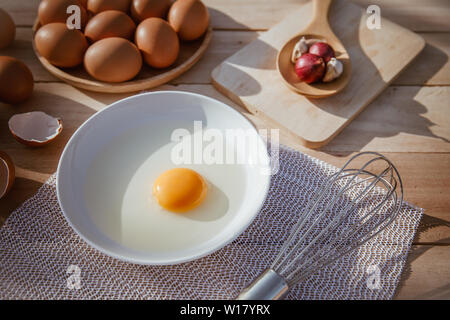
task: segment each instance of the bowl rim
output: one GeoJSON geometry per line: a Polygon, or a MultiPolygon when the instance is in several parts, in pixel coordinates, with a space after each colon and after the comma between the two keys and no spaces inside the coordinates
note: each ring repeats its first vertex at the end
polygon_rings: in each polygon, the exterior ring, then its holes
{"type": "MultiPolygon", "coordinates": [[[[74,225],[65,210],[67,210],[61,200],[61,168],[74,141],[82,132],[86,126],[97,118],[102,112],[109,112],[113,109],[118,108],[124,102],[135,99],[142,96],[161,95],[172,94],[194,96],[201,99],[205,99],[233,113],[249,124],[257,132],[256,126],[246,117],[242,113],[225,103],[210,97],[201,94],[184,91],[166,90],[145,92],[121,99],[105,107],[101,110],[96,112],[80,125],[67,142],[61,155],[58,163],[56,175],[56,191],[58,203],[66,221],[79,237],[91,247],[108,256],[129,263],[143,265],[172,265],[179,264],[196,260],[211,254],[221,249],[232,242],[244,232],[251,224],[257,216],[266,200],[270,188],[271,174],[267,174],[264,183],[259,203],[254,205],[254,211],[249,216],[240,226],[221,241],[212,246],[208,249],[192,255],[183,257],[166,259],[160,258],[152,260],[126,256],[105,248],[92,241],[74,225]]],[[[264,153],[266,160],[270,160],[267,148],[264,153]]],[[[266,145],[262,137],[258,134],[258,141],[266,145]]],[[[267,162],[266,169],[270,169],[270,162],[267,162]]],[[[132,250],[134,249],[126,248],[132,250]]]]}

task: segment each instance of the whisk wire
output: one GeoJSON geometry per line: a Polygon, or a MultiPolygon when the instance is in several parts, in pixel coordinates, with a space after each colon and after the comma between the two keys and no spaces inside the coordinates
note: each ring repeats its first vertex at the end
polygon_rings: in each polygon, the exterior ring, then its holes
{"type": "Polygon", "coordinates": [[[380,154],[372,152],[364,152],[354,156],[336,173],[330,176],[328,180],[319,188],[316,194],[308,204],[298,221],[293,227],[287,239],[284,243],[279,253],[270,267],[283,275],[288,283],[294,283],[308,276],[321,266],[331,263],[375,236],[395,219],[400,207],[403,197],[401,181],[397,170],[390,161],[380,154]],[[366,199],[376,189],[382,189],[387,190],[375,206],[356,218],[354,216],[366,199]],[[375,156],[358,169],[347,169],[348,165],[356,158],[366,154],[370,154],[375,156]],[[377,175],[365,169],[377,161],[383,161],[389,165],[377,175]],[[378,217],[381,221],[376,220],[377,213],[392,199],[394,205],[387,218],[382,215],[378,217]],[[348,191],[353,196],[351,200],[340,206],[338,214],[332,215],[334,208],[348,191]],[[324,227],[321,228],[317,235],[312,234],[323,224],[325,217],[330,219],[324,227]],[[396,192],[399,183],[402,193],[400,204],[396,192]],[[320,250],[310,251],[315,247],[319,246],[320,250]],[[343,186],[339,187],[339,181],[345,182],[343,186]],[[380,182],[384,188],[379,187],[380,182]],[[338,192],[332,192],[337,188],[338,192]],[[310,235],[315,237],[309,239],[310,235]],[[295,244],[291,243],[296,239],[295,244]],[[323,204],[326,197],[327,201],[323,204]]]}
{"type": "MultiPolygon", "coordinates": [[[[351,158],[339,171],[332,175],[326,180],[325,184],[319,187],[319,191],[315,197],[314,201],[308,201],[306,209],[302,212],[306,212],[306,216],[305,216],[296,223],[292,229],[296,231],[290,233],[287,240],[284,243],[280,251],[280,254],[276,257],[274,263],[273,261],[272,267],[278,264],[282,264],[287,257],[281,262],[279,262],[283,255],[283,251],[285,250],[292,239],[295,238],[302,228],[311,214],[312,214],[315,208],[326,195],[324,191],[328,189],[335,181],[345,169],[346,167],[355,157],[351,158]]],[[[349,184],[353,179],[347,183],[349,184]]]]}
{"type": "MultiPolygon", "coordinates": [[[[347,250],[343,249],[340,254],[336,255],[333,261],[339,258],[365,242],[372,238],[387,225],[392,221],[390,220],[385,220],[383,224],[378,227],[379,230],[367,235],[368,237],[352,243],[345,241],[337,242],[335,248],[334,246],[333,251],[329,248],[323,248],[313,256],[302,262],[297,268],[303,271],[299,274],[295,272],[286,276],[286,280],[291,283],[295,283],[308,276],[313,272],[314,272],[319,265],[324,264],[324,260],[326,260],[342,248],[346,246],[347,250]],[[305,264],[310,266],[308,268],[304,269],[305,264]],[[324,256],[323,252],[327,252],[324,256]]],[[[344,229],[339,236],[345,239],[352,239],[357,234],[359,234],[366,225],[362,224],[357,228],[352,228],[352,225],[344,229]]],[[[392,195],[395,197],[394,202],[396,202],[397,197],[392,189],[392,191],[385,195],[382,201],[387,200],[392,195]]],[[[382,206],[380,202],[376,207],[370,210],[364,217],[368,217],[382,206]]],[[[396,218],[393,215],[391,219],[396,218]]],[[[392,209],[397,211],[397,208],[392,209]]],[[[370,221],[366,221],[367,224],[370,221]]],[[[332,247],[332,244],[328,245],[332,247]]]]}
{"type": "MultiPolygon", "coordinates": [[[[306,238],[322,219],[322,215],[326,213],[335,201],[346,191],[351,188],[350,184],[355,180],[359,173],[365,169],[371,162],[375,161],[375,158],[358,170],[357,174],[348,175],[352,177],[340,191],[336,194],[327,202],[327,206],[322,210],[321,214],[317,215],[316,217],[309,227],[303,234],[302,238],[298,241],[296,246],[286,255],[283,256],[283,247],[282,249],[272,265],[273,268],[277,265],[281,265],[295,254],[302,242],[302,240],[306,238]],[[278,260],[282,259],[281,262],[278,260]]],[[[300,224],[295,226],[288,239],[285,243],[286,245],[301,232],[303,225],[307,222],[309,217],[320,202],[326,195],[326,190],[333,185],[329,182],[334,182],[338,180],[341,173],[346,171],[345,169],[349,162],[336,174],[332,176],[332,178],[327,181],[324,188],[322,188],[318,199],[314,200],[312,208],[308,208],[307,216],[299,220],[300,224]]],[[[315,239],[312,243],[308,244],[304,250],[308,250],[322,235],[330,229],[330,225],[327,226],[315,239]]],[[[293,262],[292,261],[287,266],[280,268],[280,273],[285,269],[290,267],[293,262]]],[[[335,216],[333,222],[339,217],[335,216]]],[[[355,200],[356,200],[362,195],[360,194],[355,200]]],[[[342,177],[346,177],[346,174],[342,177]]]]}
{"type": "MultiPolygon", "coordinates": [[[[297,254],[301,255],[311,247],[315,245],[319,240],[319,239],[323,241],[323,237],[340,224],[339,222],[346,219],[353,212],[348,208],[353,204],[350,202],[341,210],[344,212],[344,216],[342,217],[335,215],[333,219],[327,227],[322,229],[322,231],[297,254]]],[[[312,228],[316,226],[317,222],[321,220],[321,216],[327,213],[330,208],[332,202],[331,200],[323,210],[322,214],[317,217],[314,222],[300,239],[292,250],[289,256],[290,256],[299,249],[307,235],[311,232],[312,228]]],[[[354,200],[359,202],[363,194],[368,192],[373,189],[376,184],[381,178],[379,175],[377,178],[366,187],[358,194],[354,200]]],[[[296,260],[290,260],[292,261],[279,271],[282,272],[287,269],[287,270],[295,264],[296,260]]],[[[351,188],[347,183],[347,187],[340,190],[338,196],[342,195],[346,191],[351,188]]],[[[311,259],[317,258],[315,257],[320,254],[319,250],[311,259]]],[[[301,268],[306,262],[305,262],[299,267],[301,268]]],[[[358,185],[361,182],[357,182],[358,185]]]]}

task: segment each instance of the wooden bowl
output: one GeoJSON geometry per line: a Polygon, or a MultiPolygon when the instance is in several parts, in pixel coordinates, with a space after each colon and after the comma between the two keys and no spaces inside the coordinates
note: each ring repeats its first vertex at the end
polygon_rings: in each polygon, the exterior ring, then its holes
{"type": "Polygon", "coordinates": [[[349,82],[351,74],[351,63],[349,55],[346,49],[340,40],[334,33],[328,21],[328,13],[332,0],[313,0],[313,18],[307,27],[297,35],[289,40],[280,50],[277,57],[277,68],[286,85],[292,90],[303,95],[308,98],[325,98],[336,94],[344,89],[349,82]],[[336,79],[330,82],[324,83],[314,83],[310,84],[300,81],[296,75],[294,65],[291,61],[291,55],[295,45],[304,35],[306,39],[319,39],[328,43],[334,50],[336,54],[336,58],[343,63],[343,73],[336,79]]]}
{"type": "Polygon", "coordinates": [[[37,19],[33,27],[33,37],[32,42],[33,50],[43,66],[53,75],[75,87],[97,92],[116,93],[134,92],[149,89],[161,85],[170,81],[179,76],[188,70],[202,57],[212,38],[212,29],[210,26],[205,34],[198,40],[187,42],[180,41],[180,53],[175,63],[170,67],[163,69],[154,69],[143,63],[143,67],[137,76],[131,80],[120,83],[109,83],[96,80],[87,73],[82,65],[74,68],[60,68],[53,65],[45,58],[40,55],[36,48],[34,40],[34,36],[41,25],[37,19]]]}

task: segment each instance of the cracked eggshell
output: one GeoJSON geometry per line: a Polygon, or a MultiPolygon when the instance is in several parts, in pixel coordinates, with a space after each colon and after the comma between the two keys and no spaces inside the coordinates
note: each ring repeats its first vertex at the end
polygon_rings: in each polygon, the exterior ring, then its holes
{"type": "Polygon", "coordinates": [[[2,198],[8,193],[12,186],[14,182],[15,178],[15,168],[11,158],[5,153],[6,152],[0,151],[0,199],[2,198]]]}
{"type": "Polygon", "coordinates": [[[61,120],[48,115],[45,112],[38,111],[19,114],[17,114],[11,117],[8,123],[10,131],[16,140],[25,145],[35,147],[46,145],[55,139],[61,132],[63,128],[61,120]]]}

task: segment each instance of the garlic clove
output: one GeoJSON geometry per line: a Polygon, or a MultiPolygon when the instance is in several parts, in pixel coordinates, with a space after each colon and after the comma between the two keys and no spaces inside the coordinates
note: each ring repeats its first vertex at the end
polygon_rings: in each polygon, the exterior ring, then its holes
{"type": "Polygon", "coordinates": [[[25,145],[34,147],[46,145],[55,139],[61,132],[63,128],[61,120],[53,117],[41,111],[30,112],[21,114],[17,114],[11,117],[8,123],[10,131],[16,140],[25,145]]]}
{"type": "Polygon", "coordinates": [[[295,44],[291,57],[291,61],[292,63],[296,63],[296,60],[304,53],[308,52],[309,47],[307,44],[307,40],[303,37],[295,44]]]}
{"type": "Polygon", "coordinates": [[[9,191],[11,188],[14,182],[15,178],[15,168],[13,163],[11,159],[5,152],[1,151],[0,152],[0,199],[4,197],[9,191]]]}
{"type": "Polygon", "coordinates": [[[330,82],[334,80],[340,76],[342,74],[343,70],[343,66],[342,62],[335,58],[331,58],[328,62],[326,67],[326,71],[324,76],[322,79],[323,82],[330,82]]]}

